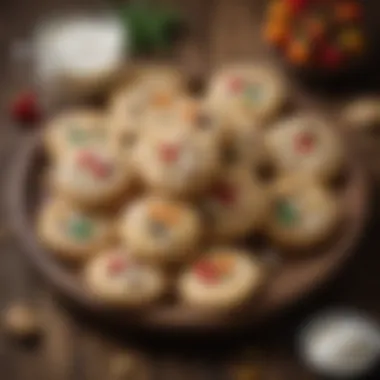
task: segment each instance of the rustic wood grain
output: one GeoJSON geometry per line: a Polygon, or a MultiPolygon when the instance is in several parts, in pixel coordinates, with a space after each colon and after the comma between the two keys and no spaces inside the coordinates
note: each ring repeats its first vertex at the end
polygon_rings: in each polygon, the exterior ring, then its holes
{"type": "Polygon", "coordinates": [[[250,59],[257,53],[257,42],[256,34],[257,28],[254,24],[254,20],[249,6],[249,2],[245,0],[227,1],[229,0],[220,0],[215,8],[210,26],[211,34],[211,42],[210,53],[213,67],[214,66],[228,62],[232,59],[237,61],[250,59]]]}
{"type": "Polygon", "coordinates": [[[41,363],[42,367],[45,367],[49,374],[49,379],[56,380],[65,380],[76,376],[77,369],[76,364],[79,355],[78,350],[78,346],[80,343],[79,338],[76,333],[78,329],[70,315],[62,307],[57,304],[53,294],[45,289],[41,296],[39,303],[41,317],[44,322],[44,334],[41,346],[40,353],[42,361],[41,363]]]}

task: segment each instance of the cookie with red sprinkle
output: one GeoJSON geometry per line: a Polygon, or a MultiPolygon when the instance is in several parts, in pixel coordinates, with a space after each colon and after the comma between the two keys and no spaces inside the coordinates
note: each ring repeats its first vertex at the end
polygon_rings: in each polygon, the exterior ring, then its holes
{"type": "Polygon", "coordinates": [[[231,309],[239,306],[255,295],[258,291],[266,278],[266,271],[263,264],[250,252],[228,247],[218,247],[204,253],[201,258],[184,271],[179,280],[179,292],[182,299],[186,304],[203,308],[214,309],[231,309]]]}
{"type": "Polygon", "coordinates": [[[124,248],[115,246],[102,251],[89,261],[85,268],[83,278],[85,284],[90,293],[97,299],[106,304],[117,306],[145,306],[151,303],[160,297],[164,291],[166,286],[166,280],[164,275],[158,269],[146,264],[141,263],[132,258],[128,250],[124,248]]]}
{"type": "Polygon", "coordinates": [[[264,138],[267,149],[274,163],[277,167],[279,172],[287,174],[295,174],[300,173],[322,179],[326,179],[337,174],[344,164],[343,159],[344,155],[342,145],[340,141],[327,122],[317,117],[306,115],[297,115],[279,122],[266,134],[264,138]]]}
{"type": "Polygon", "coordinates": [[[201,198],[201,208],[208,222],[209,236],[218,241],[223,241],[231,239],[241,238],[253,231],[259,230],[262,224],[266,210],[266,204],[267,200],[263,186],[259,184],[253,174],[242,168],[240,169],[233,169],[226,171],[222,178],[216,181],[201,198]]]}

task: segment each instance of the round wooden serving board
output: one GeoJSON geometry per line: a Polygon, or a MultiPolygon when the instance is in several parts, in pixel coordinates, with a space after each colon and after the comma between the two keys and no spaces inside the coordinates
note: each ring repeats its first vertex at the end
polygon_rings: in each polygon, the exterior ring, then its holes
{"type": "Polygon", "coordinates": [[[27,138],[19,150],[11,173],[8,204],[12,223],[27,255],[47,279],[60,293],[92,313],[105,318],[114,323],[131,326],[153,328],[212,330],[238,327],[255,324],[303,297],[319,286],[335,272],[352,253],[364,227],[368,208],[368,197],[366,175],[353,150],[350,149],[349,176],[341,195],[345,203],[347,218],[345,226],[335,239],[315,255],[296,261],[287,261],[281,264],[260,297],[247,306],[242,312],[229,315],[190,308],[179,304],[159,304],[140,311],[110,309],[93,298],[82,286],[77,275],[71,272],[40,245],[35,233],[34,218],[42,194],[41,180],[46,164],[42,147],[41,134],[36,134],[27,138]]]}

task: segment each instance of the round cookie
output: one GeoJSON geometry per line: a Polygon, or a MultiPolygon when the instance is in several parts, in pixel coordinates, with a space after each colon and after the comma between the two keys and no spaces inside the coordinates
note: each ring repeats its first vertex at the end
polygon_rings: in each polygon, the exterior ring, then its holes
{"type": "Polygon", "coordinates": [[[286,87],[283,79],[279,73],[272,68],[262,65],[234,65],[226,68],[218,72],[211,81],[206,98],[209,105],[217,114],[221,114],[225,122],[229,124],[251,124],[255,125],[258,121],[263,122],[274,116],[284,104],[286,96],[286,87]]]}
{"type": "Polygon", "coordinates": [[[212,118],[202,104],[188,99],[176,103],[167,113],[165,118],[147,116],[147,122],[154,127],[148,129],[138,144],[135,157],[135,164],[143,182],[154,191],[168,195],[185,195],[197,193],[205,189],[220,170],[220,158],[221,128],[217,119],[212,118]]]}
{"type": "Polygon", "coordinates": [[[61,114],[53,119],[47,124],[44,136],[45,146],[50,158],[56,159],[61,157],[67,152],[76,149],[93,146],[100,146],[104,144],[107,134],[107,126],[103,114],[94,110],[73,110],[61,114]]]}
{"type": "Polygon", "coordinates": [[[107,218],[83,211],[60,199],[49,199],[42,207],[38,216],[37,227],[38,237],[43,245],[64,260],[76,262],[81,262],[86,260],[108,244],[113,238],[112,226],[110,222],[107,218]]]}
{"type": "Polygon", "coordinates": [[[75,203],[88,207],[92,207],[105,206],[117,200],[122,195],[126,195],[132,189],[134,177],[134,172],[132,168],[129,170],[117,153],[103,147],[103,148],[80,149],[75,151],[67,152],[63,160],[59,161],[56,166],[52,168],[50,175],[52,184],[54,189],[75,203]]]}
{"type": "Polygon", "coordinates": [[[147,108],[155,104],[164,104],[170,102],[182,93],[184,85],[182,77],[174,70],[155,69],[143,69],[139,74],[133,83],[119,90],[112,98],[109,107],[108,117],[111,128],[132,131],[139,133],[143,116],[147,108]]]}
{"type": "Polygon", "coordinates": [[[268,233],[275,243],[285,248],[294,249],[306,249],[312,247],[321,243],[327,239],[336,231],[343,219],[343,209],[338,199],[318,184],[310,181],[304,178],[286,178],[278,182],[274,187],[271,201],[271,205],[268,215],[268,233]]]}
{"type": "Polygon", "coordinates": [[[192,255],[197,248],[201,237],[201,221],[199,216],[196,211],[187,204],[183,202],[150,196],[136,201],[126,208],[121,219],[120,228],[120,232],[121,238],[126,246],[130,248],[133,255],[139,258],[160,264],[175,262],[179,262],[188,258],[192,255]]]}
{"type": "Polygon", "coordinates": [[[144,306],[158,299],[163,293],[166,287],[166,280],[163,274],[158,269],[151,266],[140,263],[130,256],[129,251],[120,247],[115,247],[104,251],[94,257],[87,265],[84,271],[84,283],[92,294],[101,301],[107,304],[115,306],[144,306]]]}
{"type": "Polygon", "coordinates": [[[204,214],[209,232],[210,238],[220,241],[241,238],[256,230],[260,229],[264,221],[265,214],[267,210],[267,199],[264,188],[259,185],[251,174],[245,170],[232,170],[226,172],[223,176],[214,183],[202,197],[200,203],[200,207],[204,214]]]}
{"type": "Polygon", "coordinates": [[[305,115],[299,115],[279,122],[265,134],[265,145],[277,168],[284,173],[300,173],[325,179],[338,173],[344,163],[344,154],[342,145],[337,135],[332,129],[332,127],[323,120],[316,117],[305,115]]]}
{"type": "Polygon", "coordinates": [[[251,253],[233,248],[222,247],[215,248],[204,254],[199,260],[194,263],[183,273],[179,279],[179,292],[183,302],[192,306],[213,309],[230,309],[239,306],[257,293],[264,281],[266,276],[264,267],[251,253]]]}

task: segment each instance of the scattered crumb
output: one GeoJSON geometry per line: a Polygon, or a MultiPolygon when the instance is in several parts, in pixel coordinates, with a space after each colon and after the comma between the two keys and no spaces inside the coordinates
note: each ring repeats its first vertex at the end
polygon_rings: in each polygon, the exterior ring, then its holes
{"type": "Polygon", "coordinates": [[[18,303],[9,307],[5,312],[3,318],[3,327],[6,333],[10,336],[17,339],[27,339],[38,336],[40,331],[40,326],[38,317],[36,312],[33,308],[28,305],[20,303],[18,303]]]}

